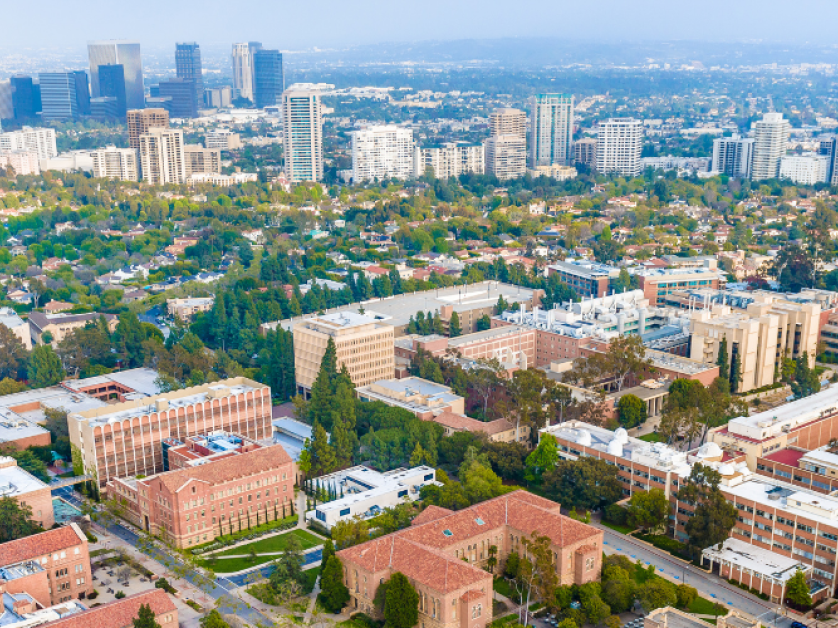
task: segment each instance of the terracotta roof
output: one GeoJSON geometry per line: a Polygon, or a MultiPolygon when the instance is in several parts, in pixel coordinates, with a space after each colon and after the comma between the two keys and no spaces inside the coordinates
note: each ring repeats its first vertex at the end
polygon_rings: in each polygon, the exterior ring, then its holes
{"type": "Polygon", "coordinates": [[[490,436],[513,428],[513,426],[507,419],[499,419],[489,422],[484,422],[459,414],[446,410],[430,420],[455,430],[465,430],[471,432],[483,432],[490,436]]]}
{"type": "Polygon", "coordinates": [[[425,510],[412,520],[411,525],[415,526],[430,522],[442,517],[444,517],[454,513],[454,511],[434,505],[430,505],[425,510]]]}
{"type": "Polygon", "coordinates": [[[459,597],[461,601],[467,601],[465,602],[476,600],[485,597],[485,594],[479,591],[475,590],[469,590],[459,597]]]}
{"type": "Polygon", "coordinates": [[[138,616],[140,606],[144,604],[149,605],[156,616],[166,613],[176,612],[176,606],[165,591],[161,589],[153,589],[123,598],[59,620],[44,625],[53,628],[124,628],[133,626],[133,619],[138,616]]]}
{"type": "Polygon", "coordinates": [[[487,573],[467,563],[456,559],[452,554],[452,549],[507,525],[527,535],[536,532],[549,537],[554,544],[563,547],[599,537],[602,532],[590,526],[561,515],[557,503],[524,491],[516,491],[456,512],[452,512],[431,506],[416,519],[410,528],[337,552],[341,559],[351,562],[373,573],[389,569],[402,572],[407,576],[440,592],[451,592],[481,581],[487,573]]]}
{"type": "Polygon", "coordinates": [[[281,445],[277,444],[232,456],[215,460],[202,465],[192,466],[159,474],[139,481],[142,484],[149,485],[154,481],[160,480],[171,492],[175,492],[192,480],[206,482],[212,485],[224,483],[236,478],[248,476],[255,472],[259,472],[284,464],[293,462],[290,457],[281,445]]]}
{"type": "Polygon", "coordinates": [[[401,572],[410,579],[442,593],[446,593],[477,584],[491,578],[491,574],[441,551],[430,548],[405,538],[398,532],[369,542],[340,551],[337,555],[343,560],[347,559],[374,573],[387,569],[401,572]]]}
{"type": "Polygon", "coordinates": [[[82,544],[86,544],[86,539],[81,531],[77,529],[75,523],[65,526],[5,543],[0,546],[0,567],[11,565],[82,544]]]}

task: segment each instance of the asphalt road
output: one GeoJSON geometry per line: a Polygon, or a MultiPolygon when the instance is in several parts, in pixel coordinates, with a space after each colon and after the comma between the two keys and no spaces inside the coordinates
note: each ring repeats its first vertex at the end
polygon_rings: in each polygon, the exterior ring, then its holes
{"type": "Polygon", "coordinates": [[[793,619],[777,614],[778,605],[762,600],[728,583],[720,577],[710,574],[642,542],[599,525],[604,531],[605,554],[623,554],[633,561],[639,560],[645,565],[653,564],[660,575],[668,577],[678,583],[683,582],[696,588],[702,596],[731,608],[740,610],[755,616],[765,624],[778,628],[790,628],[793,619]]]}
{"type": "MultiPolygon", "coordinates": [[[[273,620],[256,610],[244,604],[236,597],[232,595],[231,591],[243,585],[248,574],[243,574],[229,579],[225,577],[219,577],[211,584],[203,581],[199,583],[193,574],[188,571],[184,577],[194,586],[216,601],[216,607],[221,613],[238,615],[248,623],[252,625],[273,625],[273,620]]],[[[108,531],[133,547],[137,547],[138,535],[129,529],[118,524],[108,525],[108,531]]],[[[60,497],[80,508],[83,504],[70,486],[52,491],[53,495],[60,497]]],[[[149,550],[139,550],[166,567],[171,564],[172,556],[165,554],[156,547],[149,550]]],[[[270,565],[260,569],[267,577],[274,568],[270,565]]],[[[320,556],[307,561],[306,565],[320,559],[320,556]]]]}

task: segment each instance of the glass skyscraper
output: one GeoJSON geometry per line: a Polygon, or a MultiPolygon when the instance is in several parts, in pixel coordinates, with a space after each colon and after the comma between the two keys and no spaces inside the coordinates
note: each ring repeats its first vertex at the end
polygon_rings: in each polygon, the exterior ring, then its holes
{"type": "Polygon", "coordinates": [[[193,81],[196,95],[197,102],[202,102],[203,98],[203,91],[202,66],[200,46],[196,43],[176,43],[176,76],[179,78],[193,81]]]}
{"type": "Polygon", "coordinates": [[[126,116],[127,109],[126,90],[124,72],[124,67],[120,64],[99,65],[99,75],[100,97],[111,97],[116,99],[116,117],[123,118],[126,116]]]}
{"type": "Polygon", "coordinates": [[[111,65],[118,64],[123,66],[126,95],[126,106],[130,109],[139,109],[144,108],[144,93],[142,63],[139,42],[115,40],[89,42],[88,47],[92,93],[94,97],[103,96],[100,92],[99,67],[103,65],[111,65]]]}
{"type": "Polygon", "coordinates": [[[254,105],[259,108],[281,104],[282,94],[284,90],[284,79],[282,54],[276,50],[257,50],[254,55],[254,105]]]}

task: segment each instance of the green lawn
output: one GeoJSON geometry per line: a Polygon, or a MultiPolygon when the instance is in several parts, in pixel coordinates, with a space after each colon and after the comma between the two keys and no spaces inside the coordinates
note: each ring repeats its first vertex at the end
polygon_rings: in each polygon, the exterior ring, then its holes
{"type": "Polygon", "coordinates": [[[303,551],[322,544],[323,542],[317,537],[304,530],[297,529],[286,533],[260,540],[244,545],[235,547],[218,553],[218,557],[245,554],[249,554],[252,549],[258,554],[266,552],[280,552],[285,551],[290,537],[294,536],[300,541],[303,551]]]}
{"type": "Polygon", "coordinates": [[[706,615],[727,615],[728,609],[722,605],[711,601],[701,597],[697,597],[690,605],[688,610],[692,613],[706,615]]]}
{"type": "Polygon", "coordinates": [[[629,534],[635,530],[633,527],[612,523],[602,519],[601,524],[617,532],[624,534],[629,534]]]}
{"type": "Polygon", "coordinates": [[[493,583],[493,589],[500,594],[514,601],[518,599],[517,593],[506,579],[500,577],[498,578],[494,578],[493,583]]]}
{"type": "Polygon", "coordinates": [[[214,572],[222,574],[236,572],[252,567],[266,563],[271,562],[279,557],[276,556],[257,556],[253,561],[250,557],[238,558],[225,558],[214,560],[203,560],[199,562],[202,566],[213,570],[214,572]]]}
{"type": "Polygon", "coordinates": [[[648,442],[664,442],[664,439],[657,433],[654,432],[638,437],[641,440],[648,442]]]}

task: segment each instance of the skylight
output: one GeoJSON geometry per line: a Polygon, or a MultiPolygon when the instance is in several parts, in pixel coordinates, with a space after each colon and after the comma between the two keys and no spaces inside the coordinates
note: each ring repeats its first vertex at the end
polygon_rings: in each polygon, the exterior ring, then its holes
{"type": "Polygon", "coordinates": [[[478,525],[483,525],[486,523],[479,517],[478,516],[475,520],[475,521],[477,524],[478,525]]]}
{"type": "Polygon", "coordinates": [[[444,529],[446,530],[443,530],[443,534],[446,536],[453,536],[453,532],[448,529],[444,529]]]}

